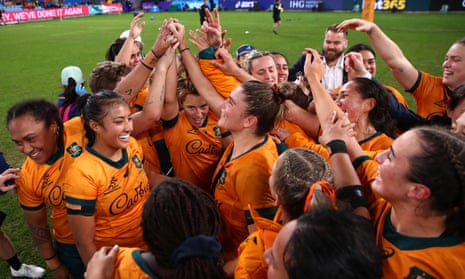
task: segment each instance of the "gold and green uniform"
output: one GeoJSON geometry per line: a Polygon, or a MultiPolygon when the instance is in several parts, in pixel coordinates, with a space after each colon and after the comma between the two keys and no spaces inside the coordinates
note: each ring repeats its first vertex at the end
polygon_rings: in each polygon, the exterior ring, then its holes
{"type": "Polygon", "coordinates": [[[210,191],[211,182],[216,166],[222,155],[223,151],[223,136],[220,129],[217,125],[217,121],[212,119],[213,113],[209,112],[202,127],[197,128],[193,127],[184,113],[180,112],[174,119],[167,121],[163,121],[163,126],[165,130],[164,136],[174,170],[175,176],[188,181],[198,186],[206,191],[210,191]]]}
{"type": "Polygon", "coordinates": [[[223,224],[223,254],[226,260],[234,259],[237,255],[237,249],[242,241],[249,235],[248,225],[253,224],[253,220],[248,209],[249,204],[254,210],[258,211],[261,216],[273,219],[276,210],[273,198],[270,191],[268,182],[271,174],[272,166],[278,156],[276,145],[269,136],[265,136],[264,140],[247,152],[236,158],[231,159],[232,152],[234,143],[230,144],[225,151],[217,167],[214,175],[213,188],[214,197],[218,205],[223,224]]]}
{"type": "Polygon", "coordinates": [[[145,244],[142,238],[141,219],[142,208],[150,190],[148,179],[143,167],[143,151],[134,138],[130,137],[128,147],[122,150],[122,158],[116,162],[100,155],[90,147],[86,146],[86,152],[76,159],[67,173],[64,185],[68,214],[77,214],[85,216],[95,216],[95,242],[98,249],[102,246],[112,246],[116,244],[123,246],[144,248],[145,244]]]}

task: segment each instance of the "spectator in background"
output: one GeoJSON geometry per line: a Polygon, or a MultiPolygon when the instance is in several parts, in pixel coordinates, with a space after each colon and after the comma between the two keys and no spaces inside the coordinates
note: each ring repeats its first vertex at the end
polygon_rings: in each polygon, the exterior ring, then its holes
{"type": "Polygon", "coordinates": [[[283,10],[281,0],[275,0],[274,4],[273,5],[273,33],[277,35],[278,35],[277,30],[278,28],[281,24],[281,20],[280,15],[283,10]]]}
{"type": "Polygon", "coordinates": [[[214,8],[216,8],[216,4],[215,4],[214,0],[209,0],[210,8],[210,9],[208,10],[213,11],[214,8]]]}
{"type": "MultiPolygon", "coordinates": [[[[344,51],[348,45],[348,31],[341,31],[337,30],[338,24],[333,24],[328,26],[326,30],[323,44],[322,57],[325,67],[325,72],[322,81],[323,86],[327,89],[332,89],[341,85],[347,81],[347,77],[344,70],[344,51]]],[[[307,51],[306,49],[299,59],[289,70],[289,81],[294,81],[298,72],[304,73],[305,56],[306,56],[307,51]]]]}
{"type": "Polygon", "coordinates": [[[256,49],[253,45],[244,44],[240,46],[239,46],[237,50],[236,51],[236,63],[242,68],[243,63],[246,61],[246,56],[253,51],[257,50],[256,49]]]}
{"type": "Polygon", "coordinates": [[[208,9],[209,8],[208,3],[207,5],[208,0],[203,0],[203,4],[201,6],[199,10],[200,21],[200,25],[202,26],[204,21],[206,20],[206,13],[205,9],[208,9]]]}
{"type": "MultiPolygon", "coordinates": [[[[45,274],[45,270],[38,266],[25,264],[21,262],[17,255],[13,244],[8,236],[2,231],[1,226],[7,215],[4,212],[0,211],[0,258],[6,260],[10,267],[11,275],[13,277],[40,278],[45,274]]],[[[20,178],[16,173],[19,169],[10,168],[4,157],[2,152],[0,152],[0,195],[4,194],[8,191],[12,190],[17,186],[12,183],[10,183],[11,179],[20,178]]]]}
{"type": "Polygon", "coordinates": [[[3,8],[0,8],[0,21],[1,25],[5,25],[5,23],[3,19],[3,12],[4,12],[3,8]]]}
{"type": "Polygon", "coordinates": [[[58,98],[57,105],[59,112],[60,118],[65,122],[72,118],[81,115],[81,110],[85,102],[86,97],[83,97],[87,92],[83,85],[85,81],[82,72],[80,68],[76,66],[68,66],[62,69],[61,76],[61,82],[64,92],[60,94],[58,98]]]}

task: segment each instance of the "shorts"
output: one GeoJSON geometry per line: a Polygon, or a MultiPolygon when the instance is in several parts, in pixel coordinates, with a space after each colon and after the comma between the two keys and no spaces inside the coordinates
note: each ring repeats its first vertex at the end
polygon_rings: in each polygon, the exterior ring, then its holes
{"type": "Polygon", "coordinates": [[[67,244],[61,243],[54,241],[55,248],[58,256],[60,260],[68,269],[75,279],[84,279],[84,275],[86,268],[82,261],[76,246],[75,244],[67,244]]]}
{"type": "Polygon", "coordinates": [[[273,17],[273,19],[275,23],[280,21],[281,20],[280,16],[276,17],[273,17]]]}

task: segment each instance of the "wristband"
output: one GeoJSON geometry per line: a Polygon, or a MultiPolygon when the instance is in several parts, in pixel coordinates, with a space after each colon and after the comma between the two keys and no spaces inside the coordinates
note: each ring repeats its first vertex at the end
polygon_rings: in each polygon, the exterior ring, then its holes
{"type": "Polygon", "coordinates": [[[330,156],[337,153],[348,153],[346,145],[344,141],[342,140],[337,139],[331,141],[326,144],[330,149],[330,156]]]}
{"type": "Polygon", "coordinates": [[[152,48],[151,50],[152,54],[158,59],[160,59],[161,56],[158,56],[152,48]]]}
{"type": "Polygon", "coordinates": [[[191,48],[187,47],[181,50],[179,50],[180,53],[184,53],[183,52],[190,49],[191,48]]]}
{"type": "Polygon", "coordinates": [[[349,185],[351,186],[346,186],[337,190],[336,192],[336,196],[339,200],[347,202],[351,205],[353,209],[354,209],[358,207],[367,207],[368,203],[363,193],[362,186],[358,185],[349,185]]]}
{"type": "Polygon", "coordinates": [[[153,67],[151,67],[146,64],[141,60],[140,63],[147,69],[151,71],[153,70],[153,67]]]}
{"type": "Polygon", "coordinates": [[[55,251],[54,254],[51,256],[47,258],[44,258],[45,261],[47,261],[51,260],[56,257],[57,257],[57,255],[55,251]]]}

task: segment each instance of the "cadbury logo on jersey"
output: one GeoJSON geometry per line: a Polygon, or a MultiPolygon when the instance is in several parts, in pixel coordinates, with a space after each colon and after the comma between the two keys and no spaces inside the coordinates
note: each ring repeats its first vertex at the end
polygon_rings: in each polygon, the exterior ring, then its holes
{"type": "Polygon", "coordinates": [[[61,186],[59,185],[54,185],[50,190],[48,193],[48,202],[51,207],[59,207],[62,205],[65,198],[64,195],[64,193],[61,186]]]}
{"type": "Polygon", "coordinates": [[[186,147],[186,152],[190,154],[214,154],[218,156],[221,156],[222,152],[222,148],[221,147],[211,143],[205,146],[201,140],[199,139],[193,139],[186,144],[185,149],[186,147]]]}
{"type": "Polygon", "coordinates": [[[131,196],[127,193],[123,193],[119,195],[114,199],[110,205],[109,210],[109,212],[113,215],[117,215],[122,213],[126,210],[129,209],[136,204],[141,201],[143,196],[145,196],[149,191],[150,193],[150,188],[148,184],[144,186],[143,186],[141,182],[134,190],[134,194],[131,196]]]}

